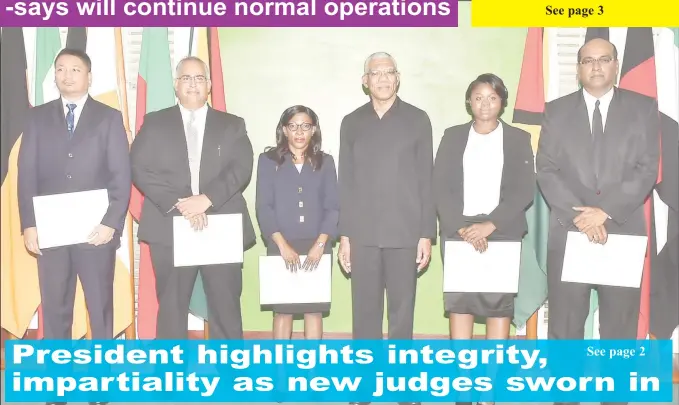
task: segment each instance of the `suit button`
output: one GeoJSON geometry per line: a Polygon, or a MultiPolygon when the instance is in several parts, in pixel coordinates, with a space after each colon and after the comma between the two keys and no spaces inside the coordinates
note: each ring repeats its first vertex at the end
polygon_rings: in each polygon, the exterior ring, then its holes
{"type": "Polygon", "coordinates": [[[68,157],[71,158],[73,158],[73,154],[72,153],[68,153],[68,157]]]}
{"type": "Polygon", "coordinates": [[[600,195],[601,193],[600,189],[599,191],[598,189],[596,192],[597,195],[600,195]]]}
{"type": "Polygon", "coordinates": [[[68,174],[65,176],[69,179],[70,179],[73,177],[69,174],[68,174]]]}

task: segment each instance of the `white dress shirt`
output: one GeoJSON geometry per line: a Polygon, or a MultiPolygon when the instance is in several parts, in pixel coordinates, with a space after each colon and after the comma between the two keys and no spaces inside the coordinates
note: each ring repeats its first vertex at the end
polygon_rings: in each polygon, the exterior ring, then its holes
{"type": "Polygon", "coordinates": [[[593,115],[595,108],[595,104],[597,100],[601,101],[599,107],[602,117],[603,128],[605,129],[606,125],[607,117],[608,110],[614,94],[614,89],[612,88],[608,92],[598,99],[583,89],[583,93],[588,112],[590,127],[591,132],[592,128],[593,115]]]}
{"type": "Polygon", "coordinates": [[[463,216],[489,215],[499,205],[504,162],[503,135],[502,122],[489,134],[480,134],[475,131],[473,125],[471,126],[468,140],[463,157],[464,189],[464,201],[463,216]]]}
{"type": "Polygon", "coordinates": [[[64,110],[64,117],[66,117],[68,113],[69,109],[68,108],[68,104],[75,104],[76,106],[73,112],[74,114],[74,125],[73,129],[76,130],[78,122],[85,104],[88,99],[89,95],[87,92],[84,96],[77,100],[71,101],[64,99],[62,95],[61,99],[64,110]]]}
{"type": "MultiPolygon", "coordinates": [[[[206,119],[208,108],[207,104],[194,111],[194,126],[196,130],[198,138],[198,158],[193,160],[189,159],[189,166],[191,174],[191,187],[194,195],[199,195],[200,193],[199,189],[200,167],[206,119]]],[[[179,104],[182,117],[185,135],[186,135],[186,130],[190,120],[191,111],[179,104]]]]}

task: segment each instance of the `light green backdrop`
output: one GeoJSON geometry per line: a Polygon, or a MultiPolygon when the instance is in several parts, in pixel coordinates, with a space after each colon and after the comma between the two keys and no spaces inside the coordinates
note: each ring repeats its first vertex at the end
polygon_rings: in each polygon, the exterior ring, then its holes
{"type": "MultiPolygon", "coordinates": [[[[376,51],[387,51],[396,58],[401,76],[400,97],[426,111],[431,118],[434,134],[434,154],[445,128],[465,122],[469,119],[464,106],[464,93],[469,83],[481,73],[491,72],[501,76],[510,92],[509,106],[503,118],[510,121],[520,72],[526,29],[504,29],[470,28],[470,3],[460,3],[460,28],[428,29],[329,29],[220,29],[220,41],[228,112],[244,117],[255,153],[255,165],[260,152],[274,144],[276,124],[283,110],[291,105],[304,104],[315,110],[320,118],[324,150],[338,159],[340,122],[344,116],[368,100],[360,88],[364,58],[376,51]]],[[[448,321],[443,317],[441,252],[437,244],[428,271],[419,279],[415,319],[415,332],[422,334],[448,334],[448,321]]],[[[243,305],[244,330],[249,331],[271,331],[272,312],[260,311],[258,287],[258,256],[266,254],[263,242],[258,237],[258,244],[245,254],[243,305]]],[[[330,316],[324,321],[325,332],[351,332],[350,284],[335,263],[333,283],[333,301],[330,316]]],[[[252,180],[245,194],[257,230],[254,207],[256,166],[252,180]]],[[[296,330],[303,325],[297,321],[296,330]]]]}

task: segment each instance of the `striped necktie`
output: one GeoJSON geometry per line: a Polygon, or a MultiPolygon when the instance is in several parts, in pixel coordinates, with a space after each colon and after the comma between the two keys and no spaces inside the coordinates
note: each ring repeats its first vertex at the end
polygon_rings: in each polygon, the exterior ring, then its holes
{"type": "Polygon", "coordinates": [[[72,138],[75,130],[75,118],[74,111],[77,106],[78,105],[74,104],[70,103],[71,104],[67,104],[68,111],[66,115],[67,129],[68,127],[69,136],[69,140],[72,138]]]}

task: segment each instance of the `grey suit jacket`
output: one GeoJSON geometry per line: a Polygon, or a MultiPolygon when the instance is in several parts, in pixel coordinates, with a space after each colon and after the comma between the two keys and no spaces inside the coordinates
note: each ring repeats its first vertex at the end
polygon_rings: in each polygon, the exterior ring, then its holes
{"type": "Polygon", "coordinates": [[[577,230],[572,222],[578,213],[572,208],[576,206],[588,206],[599,207],[611,217],[605,225],[610,234],[646,235],[643,203],[653,189],[658,175],[659,153],[659,133],[658,110],[655,100],[633,92],[616,88],[608,112],[603,139],[592,139],[587,109],[581,90],[546,104],[536,159],[538,185],[551,210],[550,227],[550,240],[559,235],[564,236],[568,230],[577,230]]]}
{"type": "Polygon", "coordinates": [[[131,183],[129,152],[129,143],[120,112],[89,97],[84,105],[73,136],[70,141],[61,98],[36,107],[30,110],[22,138],[18,161],[18,195],[21,226],[22,230],[36,226],[33,203],[33,197],[37,196],[102,189],[108,189],[109,207],[101,223],[116,230],[111,244],[117,244],[125,222],[130,197],[131,183]]]}
{"type": "MultiPolygon", "coordinates": [[[[178,200],[192,195],[186,138],[180,110],[178,105],[145,115],[143,125],[132,144],[131,155],[133,182],[144,195],[144,200],[138,234],[139,239],[150,244],[173,245],[173,217],[182,215],[175,209],[170,211],[178,200]]],[[[242,214],[244,245],[248,247],[255,243],[255,234],[246,203],[242,193],[251,179],[253,163],[253,150],[242,118],[209,108],[207,113],[201,158],[199,191],[210,199],[213,205],[207,210],[206,214],[242,214]]]]}
{"type": "Polygon", "coordinates": [[[343,118],[340,131],[339,174],[340,205],[339,228],[340,234],[361,245],[388,248],[415,248],[420,238],[436,239],[436,215],[432,191],[433,147],[431,122],[426,112],[397,98],[390,110],[379,120],[370,101],[343,118]]]}
{"type": "MultiPolygon", "coordinates": [[[[491,221],[497,228],[493,236],[507,240],[521,240],[527,231],[526,210],[532,205],[535,189],[534,161],[530,134],[522,130],[502,122],[503,128],[503,141],[504,161],[499,204],[488,216],[487,220],[491,221]]],[[[458,238],[457,230],[470,224],[463,215],[464,205],[464,176],[463,157],[468,140],[472,122],[446,129],[437,152],[434,168],[434,193],[439,222],[441,239],[458,238]]]]}

